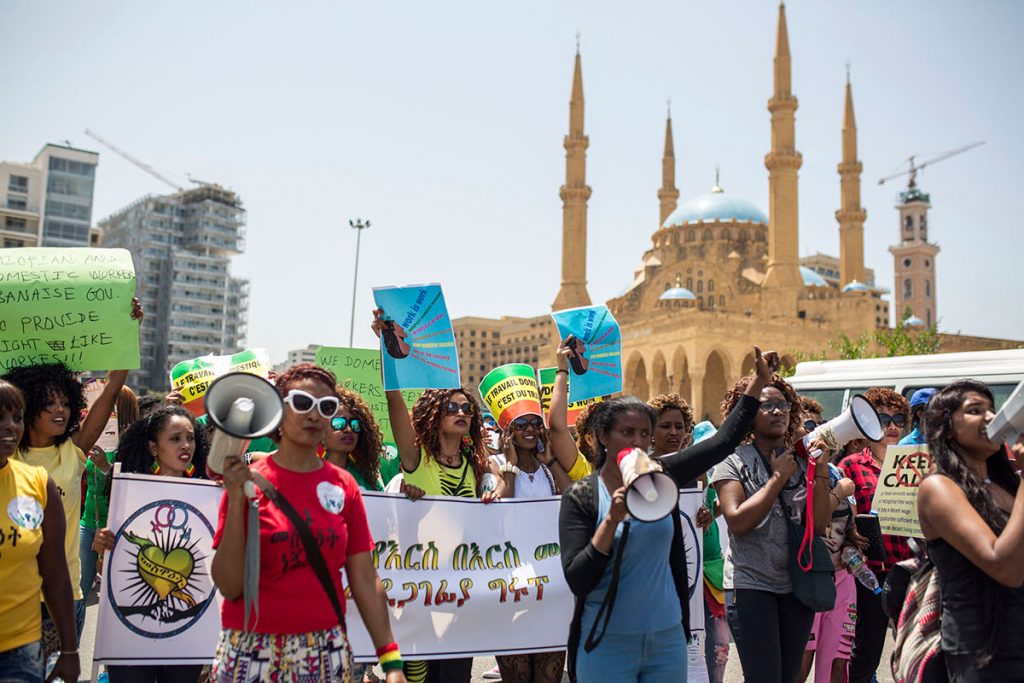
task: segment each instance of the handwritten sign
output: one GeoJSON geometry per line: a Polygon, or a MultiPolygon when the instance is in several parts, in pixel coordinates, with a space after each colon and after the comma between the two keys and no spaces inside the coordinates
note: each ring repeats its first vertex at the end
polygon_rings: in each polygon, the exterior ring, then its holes
{"type": "Polygon", "coordinates": [[[204,397],[210,383],[219,376],[232,372],[246,372],[266,378],[272,366],[267,351],[263,349],[253,349],[230,355],[210,355],[179,362],[171,369],[170,376],[172,388],[183,395],[183,406],[198,417],[206,412],[204,397]]]}
{"type": "Polygon", "coordinates": [[[384,328],[380,338],[384,389],[389,390],[396,389],[459,388],[461,383],[454,334],[442,291],[438,283],[400,287],[378,287],[373,290],[374,300],[383,313],[384,328]]]}
{"type": "MultiPolygon", "coordinates": [[[[556,367],[541,368],[538,372],[540,399],[546,422],[548,419],[556,375],[556,367]]],[[[594,403],[601,402],[602,398],[598,397],[567,404],[567,423],[570,427],[575,424],[577,418],[584,408],[594,403]]]]}
{"type": "Polygon", "coordinates": [[[926,445],[907,445],[905,446],[889,446],[878,480],[878,484],[873,501],[874,510],[878,513],[881,529],[884,534],[909,537],[923,538],[917,511],[916,501],[918,488],[923,478],[933,470],[933,464],[926,445]]]}
{"type": "Polygon", "coordinates": [[[75,371],[133,369],[140,367],[139,338],[139,323],[131,318],[131,301],[136,289],[136,278],[130,252],[122,249],[64,248],[14,248],[0,250],[0,372],[19,366],[60,362],[75,371]]]}
{"type": "MultiPolygon", "coordinates": [[[[315,359],[316,364],[333,372],[339,384],[359,394],[372,411],[383,434],[383,439],[390,453],[394,446],[394,440],[381,373],[381,354],[379,350],[320,346],[315,359]]],[[[406,405],[410,408],[422,393],[422,389],[402,390],[406,405]]]]}
{"type": "Polygon", "coordinates": [[[552,317],[558,328],[560,337],[564,339],[573,334],[576,355],[570,359],[569,401],[574,403],[588,399],[622,392],[621,343],[621,333],[617,322],[607,306],[597,305],[564,310],[552,313],[552,317]]]}

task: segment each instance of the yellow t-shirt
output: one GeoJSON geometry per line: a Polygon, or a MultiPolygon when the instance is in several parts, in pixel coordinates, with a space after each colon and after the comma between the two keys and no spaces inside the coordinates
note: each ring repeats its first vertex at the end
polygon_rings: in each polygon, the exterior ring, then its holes
{"type": "Polygon", "coordinates": [[[0,616],[0,653],[40,640],[41,636],[41,613],[39,605],[42,579],[37,562],[43,539],[42,522],[47,499],[46,494],[47,474],[44,469],[10,459],[0,471],[0,587],[0,616]]]}
{"type": "Polygon", "coordinates": [[[576,461],[573,466],[567,474],[571,481],[577,481],[591,474],[593,470],[591,463],[578,451],[576,461]]]}
{"type": "Polygon", "coordinates": [[[475,473],[467,458],[462,457],[461,465],[454,467],[443,466],[433,458],[428,456],[421,450],[419,466],[412,472],[403,470],[403,478],[404,482],[422,489],[427,495],[438,495],[460,497],[475,498],[477,487],[475,473]]]}
{"type": "Polygon", "coordinates": [[[69,439],[62,443],[60,447],[30,448],[18,451],[13,457],[28,464],[41,467],[47,472],[59,489],[66,519],[65,552],[75,601],[84,599],[80,585],[80,561],[79,556],[81,501],[81,480],[85,469],[86,455],[69,439]]]}

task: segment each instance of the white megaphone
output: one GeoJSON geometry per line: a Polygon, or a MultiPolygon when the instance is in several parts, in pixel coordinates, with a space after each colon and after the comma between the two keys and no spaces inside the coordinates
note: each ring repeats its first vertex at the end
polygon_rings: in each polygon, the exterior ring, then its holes
{"type": "Polygon", "coordinates": [[[880,442],[884,432],[877,413],[871,404],[863,395],[857,394],[852,397],[846,410],[838,416],[820,425],[797,442],[796,447],[799,454],[805,457],[817,457],[820,453],[808,451],[810,444],[819,439],[825,442],[830,450],[839,450],[852,440],[864,438],[872,442],[880,442]]]}
{"type": "MultiPolygon", "coordinates": [[[[230,456],[241,457],[251,440],[269,435],[281,424],[284,412],[284,404],[275,387],[269,381],[250,373],[235,372],[220,376],[211,383],[205,395],[205,407],[210,420],[215,428],[207,460],[207,469],[215,475],[223,475],[226,459],[230,456]]],[[[248,481],[243,488],[247,497],[255,499],[256,491],[252,482],[248,481]]]]}
{"type": "Polygon", "coordinates": [[[646,451],[638,448],[621,450],[617,457],[617,463],[621,471],[624,484],[627,488],[625,502],[628,513],[635,519],[645,522],[651,522],[659,520],[671,513],[678,506],[679,496],[679,487],[674,478],[664,472],[660,463],[650,458],[646,451]]]}
{"type": "Polygon", "coordinates": [[[990,440],[997,443],[1002,442],[1015,442],[1019,435],[1024,429],[1024,380],[1014,390],[995,417],[988,425],[987,432],[990,440]]]}

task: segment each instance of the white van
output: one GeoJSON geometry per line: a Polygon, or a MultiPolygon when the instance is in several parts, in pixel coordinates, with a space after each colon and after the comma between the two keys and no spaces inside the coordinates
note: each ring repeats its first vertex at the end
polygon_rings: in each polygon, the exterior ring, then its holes
{"type": "Polygon", "coordinates": [[[1017,349],[864,359],[858,360],[814,361],[798,363],[794,375],[787,379],[800,394],[814,398],[822,404],[824,418],[829,419],[840,413],[853,395],[863,392],[871,387],[887,387],[895,389],[909,400],[913,392],[920,388],[931,387],[940,388],[957,379],[972,378],[986,383],[992,390],[998,410],[1017,385],[1024,379],[1024,349],[1017,349]]]}

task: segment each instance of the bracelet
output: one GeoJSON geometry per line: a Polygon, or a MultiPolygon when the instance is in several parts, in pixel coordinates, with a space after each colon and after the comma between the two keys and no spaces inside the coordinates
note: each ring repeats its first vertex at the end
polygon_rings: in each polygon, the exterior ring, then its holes
{"type": "Polygon", "coordinates": [[[821,479],[828,480],[830,476],[826,475],[814,475],[814,478],[817,479],[821,479]]]}
{"type": "Polygon", "coordinates": [[[570,372],[566,369],[557,369],[555,374],[557,375],[561,373],[565,373],[568,377],[569,373],[570,372]]]}
{"type": "Polygon", "coordinates": [[[521,470],[517,466],[506,463],[501,467],[499,471],[503,474],[508,474],[510,473],[516,475],[520,474],[521,470]]]}
{"type": "Polygon", "coordinates": [[[79,649],[74,649],[76,650],[67,650],[69,651],[61,650],[60,652],[60,656],[69,655],[76,655],[76,657],[79,653],[79,649]]]}
{"type": "Polygon", "coordinates": [[[386,674],[391,671],[402,670],[404,665],[399,648],[396,642],[391,642],[377,649],[376,653],[381,667],[386,674]]]}
{"type": "Polygon", "coordinates": [[[376,649],[375,655],[379,658],[389,652],[395,651],[399,651],[399,647],[396,642],[392,641],[376,649]]]}

